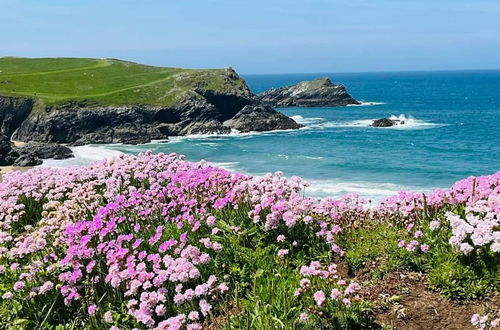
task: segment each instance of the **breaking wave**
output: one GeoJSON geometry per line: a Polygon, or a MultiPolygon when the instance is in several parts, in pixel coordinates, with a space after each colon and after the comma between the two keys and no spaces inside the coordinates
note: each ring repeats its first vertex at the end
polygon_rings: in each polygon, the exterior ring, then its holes
{"type": "MultiPolygon", "coordinates": [[[[409,130],[427,129],[440,127],[447,126],[447,124],[433,123],[428,121],[422,120],[417,119],[411,116],[407,116],[403,114],[399,115],[400,116],[390,115],[389,119],[397,121],[396,125],[390,127],[378,128],[377,129],[409,130]]],[[[374,118],[372,119],[366,119],[343,122],[336,122],[332,121],[324,123],[319,124],[314,127],[319,128],[344,127],[371,127],[373,121],[380,118],[374,118]]]]}

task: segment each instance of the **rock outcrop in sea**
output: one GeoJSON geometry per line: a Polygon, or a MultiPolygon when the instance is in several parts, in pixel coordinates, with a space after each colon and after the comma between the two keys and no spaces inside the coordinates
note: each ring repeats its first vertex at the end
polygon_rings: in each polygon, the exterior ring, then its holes
{"type": "Polygon", "coordinates": [[[404,120],[385,118],[381,118],[383,119],[378,119],[373,121],[373,123],[369,126],[376,127],[391,127],[397,125],[404,125],[405,123],[405,121],[404,120]]]}
{"type": "Polygon", "coordinates": [[[302,82],[295,85],[285,87],[273,88],[256,96],[265,104],[274,107],[330,107],[343,106],[361,103],[357,101],[346,91],[344,86],[340,84],[335,84],[328,78],[322,78],[314,80],[302,82]]]}

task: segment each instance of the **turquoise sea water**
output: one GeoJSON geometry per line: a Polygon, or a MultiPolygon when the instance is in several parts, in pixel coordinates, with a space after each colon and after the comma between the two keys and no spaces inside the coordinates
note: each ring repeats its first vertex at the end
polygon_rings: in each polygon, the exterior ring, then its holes
{"type": "MultiPolygon", "coordinates": [[[[196,161],[204,159],[234,171],[259,175],[280,170],[288,176],[297,175],[310,181],[309,195],[324,196],[337,196],[358,191],[362,196],[377,200],[403,189],[427,191],[440,187],[449,187],[453,182],[470,175],[488,174],[500,170],[500,71],[462,71],[464,72],[366,73],[269,75],[251,75],[243,77],[256,94],[272,87],[283,86],[324,76],[330,77],[334,82],[344,84],[353,97],[368,103],[362,106],[327,108],[288,108],[279,110],[307,126],[302,130],[223,136],[205,136],[174,138],[168,143],[155,143],[137,146],[109,145],[107,149],[86,147],[76,150],[78,157],[69,163],[81,163],[102,155],[111,155],[109,149],[133,154],[150,149],[157,152],[185,154],[188,160],[196,161]],[[407,125],[391,128],[373,128],[368,126],[372,119],[401,115],[407,125]]],[[[64,164],[50,161],[48,165],[64,164]]]]}

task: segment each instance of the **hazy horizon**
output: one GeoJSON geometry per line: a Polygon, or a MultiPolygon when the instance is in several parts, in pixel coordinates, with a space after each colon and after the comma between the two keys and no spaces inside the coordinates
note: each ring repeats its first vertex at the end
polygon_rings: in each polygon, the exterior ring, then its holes
{"type": "Polygon", "coordinates": [[[500,19],[500,3],[491,1],[443,0],[438,2],[382,0],[376,2],[364,0],[312,0],[307,3],[296,0],[255,1],[249,2],[222,0],[200,0],[196,2],[113,0],[103,2],[88,0],[39,2],[32,0],[0,0],[3,9],[0,15],[0,27],[2,31],[0,56],[41,57],[77,57],[118,58],[151,65],[193,68],[216,68],[232,66],[241,74],[385,72],[479,70],[500,70],[500,19]]]}
{"type": "MultiPolygon", "coordinates": [[[[446,72],[464,72],[473,71],[477,72],[484,71],[500,71],[500,67],[498,68],[484,68],[470,69],[466,68],[460,69],[444,69],[424,70],[391,70],[369,71],[336,71],[314,72],[269,72],[263,73],[255,72],[237,72],[240,74],[245,76],[276,75],[311,75],[318,74],[316,75],[329,74],[374,74],[381,73],[379,74],[388,73],[423,73],[427,72],[431,73],[446,72]]],[[[17,58],[78,58],[80,57],[67,56],[45,57],[15,56],[17,55],[0,55],[0,58],[10,58],[8,57],[17,58]]],[[[167,67],[169,66],[158,65],[147,63],[134,61],[134,60],[123,58],[107,58],[97,57],[93,59],[107,59],[122,60],[128,62],[133,62],[139,64],[163,67],[167,67]]],[[[196,69],[192,67],[179,67],[177,68],[192,69],[196,69]]],[[[213,69],[222,69],[227,67],[219,67],[213,69]]],[[[201,67],[197,69],[209,69],[201,67]]]]}

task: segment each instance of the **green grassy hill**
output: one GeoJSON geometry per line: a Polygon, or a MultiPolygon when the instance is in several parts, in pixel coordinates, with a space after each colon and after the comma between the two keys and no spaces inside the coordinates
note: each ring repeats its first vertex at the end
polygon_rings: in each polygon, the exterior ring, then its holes
{"type": "Polygon", "coordinates": [[[30,58],[2,57],[0,61],[0,96],[16,96],[31,97],[42,101],[46,105],[53,105],[62,104],[68,101],[90,101],[105,105],[141,104],[165,106],[172,105],[178,96],[191,92],[195,87],[219,91],[233,91],[237,93],[248,93],[248,88],[243,80],[238,76],[225,69],[203,70],[194,70],[177,68],[157,67],[113,59],[61,58],[30,58]]]}

